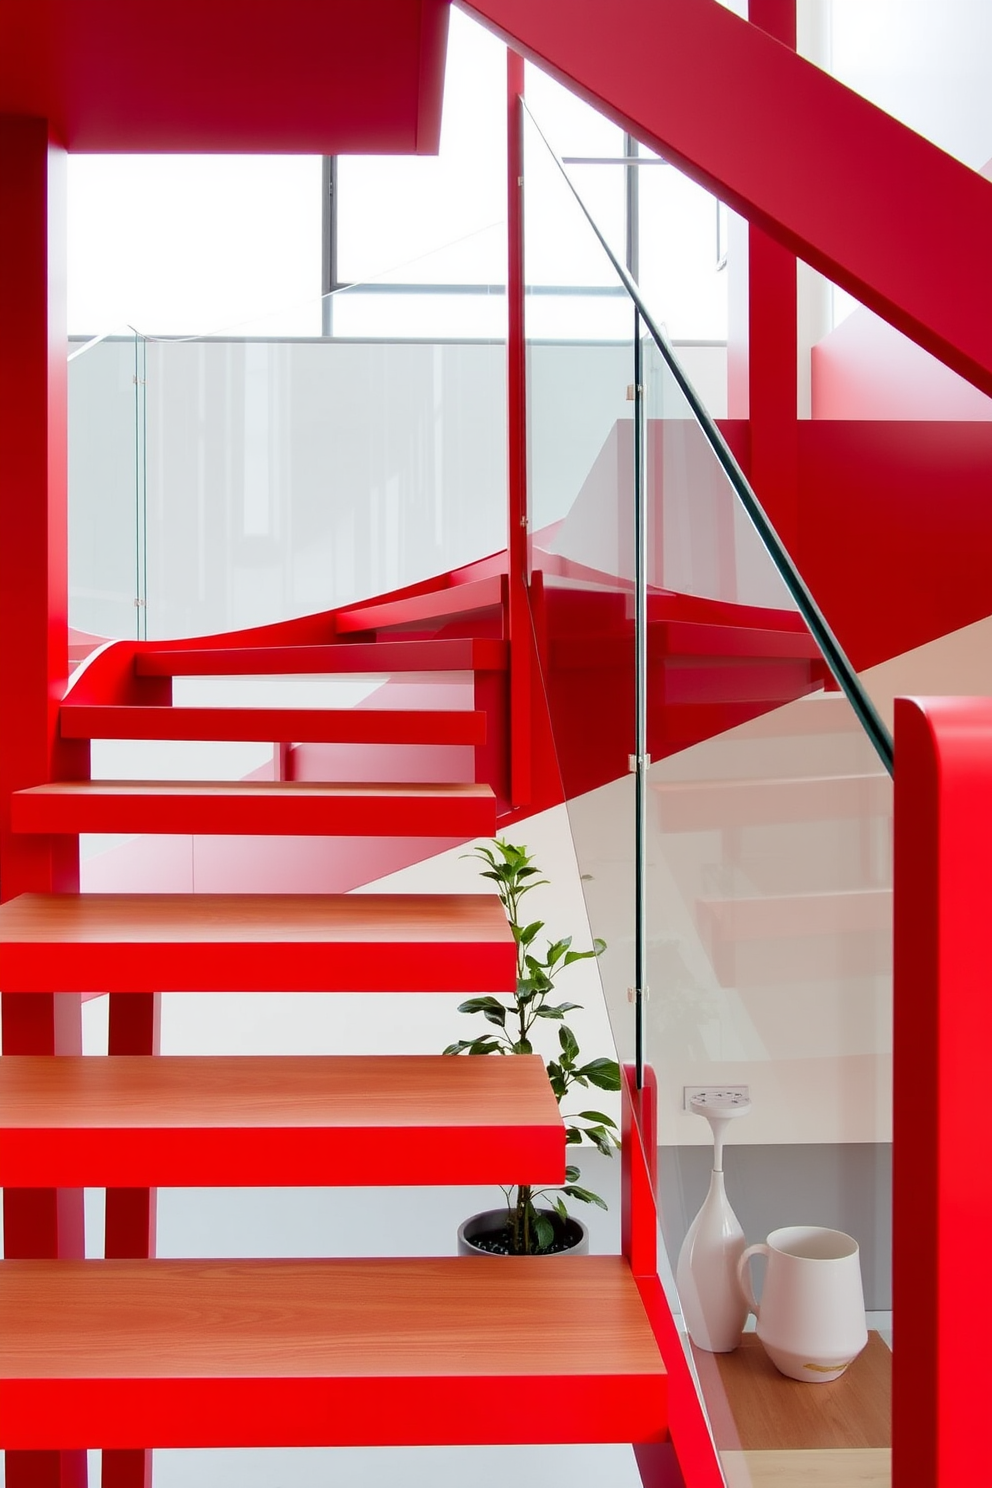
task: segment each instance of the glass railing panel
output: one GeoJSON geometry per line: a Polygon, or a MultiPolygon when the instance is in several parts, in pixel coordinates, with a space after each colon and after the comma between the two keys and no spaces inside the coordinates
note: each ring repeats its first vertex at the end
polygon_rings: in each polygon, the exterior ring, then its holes
{"type": "MultiPolygon", "coordinates": [[[[855,1360],[836,1386],[847,1404],[832,1445],[887,1448],[887,1359],[891,1338],[891,747],[886,730],[642,301],[644,335],[638,356],[643,459],[630,461],[640,475],[646,530],[643,584],[647,775],[641,843],[635,841],[632,779],[568,787],[569,815],[592,926],[609,921],[609,899],[633,895],[638,851],[644,871],[644,917],[626,920],[646,936],[647,987],[642,986],[644,1074],[658,1081],[658,1189],[667,1264],[703,1397],[721,1451],[813,1446],[782,1404],[783,1422],[758,1441],[748,1420],[766,1361],[753,1336],[741,1336],[747,1313],[726,1258],[725,1226],[733,1228],[736,1252],[785,1226],[811,1226],[852,1236],[858,1245],[867,1317],[875,1326],[866,1345],[853,1303],[845,1335],[824,1346],[855,1360]],[[715,1176],[711,1126],[689,1104],[700,1092],[726,1116],[726,1173],[715,1176]],[[632,856],[612,897],[605,863],[618,839],[632,856]],[[720,1266],[704,1264],[707,1248],[723,1251],[720,1266]],[[738,1216],[723,1223],[727,1201],[738,1216]]],[[[589,643],[571,689],[590,698],[585,717],[608,736],[610,709],[625,708],[632,727],[634,688],[600,709],[589,643]]],[[[632,543],[615,569],[629,584],[632,611],[639,581],[632,543]]],[[[802,1377],[818,1379],[830,1364],[800,1337],[817,1370],[802,1377]]],[[[557,686],[553,649],[548,694],[557,686]]],[[[816,1244],[850,1245],[822,1236],[816,1244]]]]}
{"type": "MultiPolygon", "coordinates": [[[[601,980],[615,1048],[623,1062],[634,1058],[634,1019],[627,989],[633,986],[633,782],[628,759],[634,748],[633,705],[634,673],[633,583],[635,326],[633,309],[617,275],[589,233],[573,197],[529,116],[525,118],[525,267],[528,407],[528,487],[532,588],[545,688],[591,938],[607,943],[598,963],[583,963],[572,969],[592,991],[569,1000],[601,1003],[601,980]],[[606,804],[611,829],[590,844],[581,830],[589,794],[606,804]],[[560,293],[541,293],[555,283],[560,293]]],[[[590,1106],[606,1101],[618,1119],[617,1099],[589,1091],[590,1106]]],[[[582,1058],[612,1054],[612,1049],[588,1049],[583,1039],[582,1058]]]]}
{"type": "Polygon", "coordinates": [[[269,337],[265,317],[221,335],[103,341],[71,364],[72,486],[74,625],[106,634],[154,638],[210,634],[273,622],[357,602],[436,577],[506,548],[505,282],[495,261],[492,282],[471,286],[445,283],[447,256],[443,250],[369,284],[342,289],[315,308],[325,336],[269,337]],[[108,519],[108,490],[117,504],[108,519]]]}
{"type": "Polygon", "coordinates": [[[143,632],[143,519],[142,500],[144,435],[143,418],[143,344],[133,333],[117,332],[102,338],[70,342],[68,366],[69,527],[69,624],[81,637],[139,638],[143,632]],[[86,503],[75,498],[84,491],[91,495],[86,503]]]}

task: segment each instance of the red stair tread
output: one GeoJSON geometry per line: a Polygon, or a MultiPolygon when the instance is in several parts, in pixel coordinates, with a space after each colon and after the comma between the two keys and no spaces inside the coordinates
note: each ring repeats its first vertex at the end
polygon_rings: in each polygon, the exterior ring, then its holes
{"type": "Polygon", "coordinates": [[[391,1185],[401,1167],[403,1184],[563,1183],[565,1160],[564,1126],[540,1057],[494,1059],[437,1056],[108,1056],[5,1056],[0,1062],[0,1186],[86,1186],[391,1185]]]}
{"type": "Polygon", "coordinates": [[[497,574],[398,599],[362,604],[351,609],[337,612],[335,616],[335,629],[340,634],[382,629],[390,626],[411,625],[500,605],[502,601],[503,575],[497,574]]]}
{"type": "Polygon", "coordinates": [[[84,894],[24,894],[0,905],[0,983],[6,990],[121,991],[267,991],[504,991],[515,986],[516,950],[499,899],[489,894],[451,895],[346,894],[342,895],[84,894]]]}
{"type": "Polygon", "coordinates": [[[60,709],[60,731],[63,738],[238,741],[454,744],[479,744],[485,741],[486,713],[455,710],[296,709],[224,707],[175,707],[136,705],[84,705],[67,703],[60,709]]]}
{"type": "Polygon", "coordinates": [[[469,837],[492,835],[496,825],[496,800],[489,785],[472,783],[385,783],[285,781],[112,781],[53,782],[14,793],[11,798],[11,823],[14,831],[45,833],[185,833],[252,835],[320,835],[469,837]]]}
{"type": "Polygon", "coordinates": [[[558,1441],[566,1406],[570,1441],[642,1441],[665,1439],[667,1394],[664,1368],[630,1270],[620,1256],[538,1259],[504,1257],[384,1260],[138,1261],[6,1261],[0,1264],[0,1446],[9,1449],[305,1445],[448,1444],[558,1441]],[[479,1409],[497,1391],[513,1405],[505,1410],[479,1409]]]}
{"type": "Polygon", "coordinates": [[[333,644],[329,645],[169,649],[156,647],[135,654],[135,671],[140,676],[313,674],[340,673],[375,675],[403,672],[505,670],[507,666],[507,643],[493,638],[460,638],[456,639],[333,644]]]}

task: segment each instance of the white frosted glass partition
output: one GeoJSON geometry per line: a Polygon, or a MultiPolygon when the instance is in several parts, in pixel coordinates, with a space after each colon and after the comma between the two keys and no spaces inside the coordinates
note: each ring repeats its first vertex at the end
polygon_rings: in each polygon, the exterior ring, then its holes
{"type": "Polygon", "coordinates": [[[147,636],[197,635],[274,621],[344,604],[448,571],[505,546],[505,349],[498,343],[211,341],[146,342],[145,382],[135,398],[132,345],[105,343],[72,362],[70,390],[72,547],[70,556],[71,622],[82,630],[134,636],[135,506],[146,514],[147,636]]]}
{"type": "Polygon", "coordinates": [[[138,443],[136,437],[136,349],[134,339],[107,340],[83,350],[68,363],[69,597],[69,623],[92,634],[119,637],[136,637],[138,588],[136,511],[138,443]]]}

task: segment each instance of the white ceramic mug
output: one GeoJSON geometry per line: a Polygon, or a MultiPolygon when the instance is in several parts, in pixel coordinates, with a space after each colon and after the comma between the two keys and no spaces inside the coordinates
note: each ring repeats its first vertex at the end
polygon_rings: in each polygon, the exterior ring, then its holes
{"type": "Polygon", "coordinates": [[[868,1343],[858,1245],[850,1236],[835,1230],[809,1226],[793,1226],[772,1231],[765,1243],[747,1247],[738,1263],[737,1276],[746,1305],[757,1317],[757,1334],[773,1364],[786,1376],[807,1382],[826,1382],[838,1378],[868,1343]],[[753,1296],[749,1266],[751,1256],[759,1254],[768,1258],[761,1307],[753,1296]]]}

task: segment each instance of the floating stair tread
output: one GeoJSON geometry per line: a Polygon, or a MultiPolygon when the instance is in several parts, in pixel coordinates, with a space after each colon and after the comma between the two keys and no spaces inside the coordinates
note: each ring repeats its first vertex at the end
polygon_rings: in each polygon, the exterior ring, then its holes
{"type": "Polygon", "coordinates": [[[0,984],[8,990],[123,991],[267,991],[506,991],[515,986],[516,949],[498,897],[488,894],[450,895],[347,894],[343,895],[87,894],[24,894],[0,905],[0,984]]]}
{"type": "Polygon", "coordinates": [[[568,1410],[571,1441],[657,1441],[666,1437],[666,1380],[664,1368],[630,1270],[623,1258],[584,1256],[561,1261],[506,1257],[382,1260],[297,1260],[7,1261],[0,1263],[0,1446],[5,1448],[154,1447],[551,1442],[562,1436],[560,1409],[548,1409],[549,1389],[568,1410]],[[481,1410],[478,1401],[511,1389],[512,1410],[481,1410]]]}
{"type": "Polygon", "coordinates": [[[505,670],[508,664],[506,642],[493,638],[458,638],[454,639],[333,644],[329,645],[170,649],[158,648],[139,651],[135,656],[135,672],[144,676],[336,674],[385,675],[398,672],[505,670]]]}
{"type": "Polygon", "coordinates": [[[417,595],[361,605],[336,613],[335,626],[338,634],[375,630],[392,626],[420,624],[454,615],[469,613],[502,604],[503,577],[498,574],[460,584],[454,584],[417,595]]]}
{"type": "Polygon", "coordinates": [[[87,705],[67,703],[60,709],[60,730],[63,738],[181,740],[443,744],[479,744],[485,742],[486,718],[485,712],[456,710],[292,709],[241,707],[178,707],[135,705],[87,705]]]}
{"type": "Polygon", "coordinates": [[[889,815],[893,804],[891,779],[881,768],[878,773],[773,778],[651,782],[650,788],[658,797],[662,830],[670,832],[698,831],[754,825],[801,823],[832,819],[889,815]]]}
{"type": "Polygon", "coordinates": [[[439,1056],[6,1056],[0,1060],[0,1186],[85,1186],[372,1185],[409,1184],[563,1183],[565,1167],[564,1126],[540,1057],[492,1059],[439,1056]]]}
{"type": "Polygon", "coordinates": [[[704,899],[697,901],[700,915],[718,939],[729,940],[779,939],[790,937],[873,931],[891,932],[892,890],[888,887],[748,898],[704,899]]]}
{"type": "Polygon", "coordinates": [[[48,833],[109,832],[186,833],[255,835],[322,835],[468,837],[493,834],[496,820],[495,798],[489,785],[470,782],[440,783],[387,783],[284,781],[113,781],[49,782],[11,795],[11,822],[14,831],[48,833]]]}

